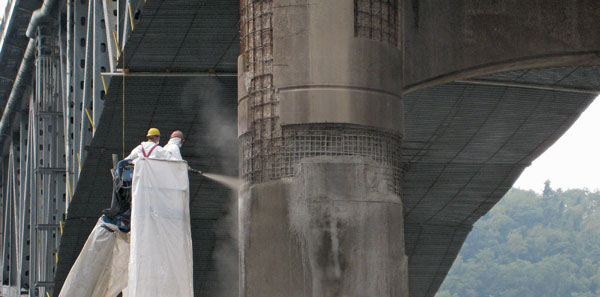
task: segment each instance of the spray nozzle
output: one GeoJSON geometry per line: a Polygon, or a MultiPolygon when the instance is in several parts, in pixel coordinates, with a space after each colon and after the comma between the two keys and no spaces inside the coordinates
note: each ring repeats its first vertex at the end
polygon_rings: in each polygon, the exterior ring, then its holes
{"type": "Polygon", "coordinates": [[[194,169],[188,166],[188,171],[195,173],[201,176],[203,175],[203,172],[199,170],[194,169]]]}

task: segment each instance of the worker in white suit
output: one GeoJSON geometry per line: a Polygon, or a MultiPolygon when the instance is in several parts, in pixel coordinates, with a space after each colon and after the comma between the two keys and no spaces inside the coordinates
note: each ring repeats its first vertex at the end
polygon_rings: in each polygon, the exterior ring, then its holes
{"type": "MultiPolygon", "coordinates": [[[[169,142],[165,145],[164,149],[170,154],[171,160],[183,160],[180,150],[185,140],[184,135],[180,130],[176,130],[171,133],[169,142]]],[[[201,175],[203,174],[202,171],[194,169],[188,166],[188,171],[201,175]]]]}
{"type": "MultiPolygon", "coordinates": [[[[173,158],[170,153],[159,145],[160,137],[160,131],[156,128],[150,128],[147,133],[147,141],[143,142],[132,150],[132,152],[124,159],[129,159],[135,164],[138,159],[142,157],[149,158],[162,159],[169,160],[173,158]]],[[[179,160],[181,160],[181,156],[179,156],[179,160]]]]}
{"type": "MultiPolygon", "coordinates": [[[[121,292],[126,293],[129,256],[130,251],[129,244],[130,237],[128,224],[123,225],[119,218],[124,218],[128,221],[130,209],[118,209],[115,213],[111,213],[112,208],[105,210],[105,215],[101,216],[88,238],[82,250],[65,281],[58,297],[114,297],[121,292]]],[[[177,148],[175,159],[168,150],[166,150],[159,145],[160,131],[156,128],[150,128],[147,133],[147,140],[136,147],[125,159],[135,163],[142,158],[147,158],[171,160],[181,160],[181,156],[177,148]]],[[[179,135],[183,141],[183,134],[179,135]]]]}
{"type": "Polygon", "coordinates": [[[180,149],[182,146],[184,142],[184,137],[183,133],[179,130],[176,130],[171,133],[169,142],[165,145],[164,150],[165,150],[170,153],[172,160],[182,160],[182,155],[181,157],[180,149]]]}

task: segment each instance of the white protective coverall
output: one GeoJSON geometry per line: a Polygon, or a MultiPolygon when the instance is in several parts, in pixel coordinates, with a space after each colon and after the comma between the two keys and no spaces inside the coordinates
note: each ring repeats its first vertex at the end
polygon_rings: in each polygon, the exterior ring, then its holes
{"type": "Polygon", "coordinates": [[[139,160],[134,169],[132,191],[131,242],[131,249],[128,276],[128,297],[193,297],[193,264],[189,204],[189,183],[187,165],[186,161],[166,161],[146,158],[139,160]]]}
{"type": "MultiPolygon", "coordinates": [[[[71,269],[62,287],[59,297],[116,297],[119,292],[123,292],[123,296],[127,296],[128,276],[128,264],[130,260],[130,234],[120,231],[115,225],[103,221],[103,217],[101,217],[89,236],[83,248],[71,269]]],[[[134,164],[143,157],[157,159],[169,160],[173,159],[170,152],[153,142],[147,141],[137,146],[125,159],[130,159],[134,164]]],[[[177,149],[177,155],[181,161],[181,155],[177,149]]]]}
{"type": "Polygon", "coordinates": [[[172,160],[182,160],[182,155],[181,157],[180,149],[182,145],[182,139],[178,137],[172,137],[164,148],[164,150],[168,151],[171,154],[172,160]]]}
{"type": "Polygon", "coordinates": [[[76,261],[72,267],[62,287],[59,297],[73,297],[77,296],[94,297],[115,297],[121,292],[126,292],[128,277],[129,245],[129,234],[120,231],[115,225],[104,222],[102,217],[101,217],[90,234],[83,248],[76,261]]]}
{"type": "Polygon", "coordinates": [[[168,160],[172,159],[171,154],[166,150],[162,147],[156,143],[149,141],[145,141],[147,142],[143,142],[132,150],[131,153],[124,159],[130,159],[134,164],[142,157],[168,160]]]}

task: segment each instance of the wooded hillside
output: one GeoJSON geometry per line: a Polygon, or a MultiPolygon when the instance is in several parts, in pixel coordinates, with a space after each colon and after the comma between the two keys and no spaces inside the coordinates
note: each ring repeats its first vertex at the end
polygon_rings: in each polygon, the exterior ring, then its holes
{"type": "Polygon", "coordinates": [[[600,214],[598,210],[600,203],[600,192],[592,192],[585,190],[571,190],[565,191],[552,189],[547,181],[544,194],[540,195],[532,191],[513,189],[485,216],[476,223],[436,297],[511,297],[536,296],[553,297],[595,297],[600,296],[600,214]]]}

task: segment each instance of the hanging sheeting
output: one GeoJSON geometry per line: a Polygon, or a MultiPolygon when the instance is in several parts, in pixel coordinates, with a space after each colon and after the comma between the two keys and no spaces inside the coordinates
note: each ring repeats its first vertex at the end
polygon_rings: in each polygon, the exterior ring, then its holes
{"type": "Polygon", "coordinates": [[[150,296],[173,297],[193,297],[193,282],[192,273],[193,265],[189,207],[189,185],[186,161],[167,161],[142,158],[136,163],[133,179],[131,229],[131,249],[129,267],[129,289],[128,297],[146,297],[150,296]]]}
{"type": "Polygon", "coordinates": [[[127,286],[127,267],[129,255],[129,249],[128,234],[121,232],[113,225],[105,223],[102,218],[100,218],[87,240],[80,254],[67,277],[60,293],[58,297],[114,297],[127,286]]]}

